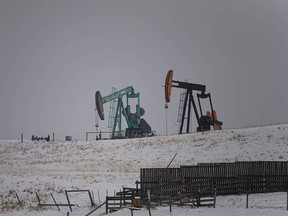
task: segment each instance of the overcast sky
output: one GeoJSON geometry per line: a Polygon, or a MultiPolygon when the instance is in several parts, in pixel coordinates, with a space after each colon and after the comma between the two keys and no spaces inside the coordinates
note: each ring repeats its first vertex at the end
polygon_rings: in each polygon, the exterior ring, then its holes
{"type": "MultiPolygon", "coordinates": [[[[54,132],[60,140],[67,135],[85,139],[85,131],[95,131],[95,107],[94,94],[98,89],[104,97],[111,93],[112,86],[118,89],[131,85],[141,94],[141,105],[147,113],[143,116],[157,134],[166,135],[163,84],[168,70],[174,69],[174,80],[203,84],[212,95],[212,101],[218,115],[218,119],[224,122],[224,129],[288,122],[287,73],[288,63],[288,0],[169,0],[137,1],[115,0],[92,1],[48,0],[0,0],[0,137],[18,137],[21,132],[27,136],[36,135],[45,136],[54,132]]],[[[168,134],[177,133],[178,128],[176,124],[179,101],[180,89],[173,89],[168,111],[168,134]]],[[[100,125],[104,132],[108,121],[107,117],[100,125]]],[[[104,104],[105,116],[108,117],[109,104],[104,104]]]]}

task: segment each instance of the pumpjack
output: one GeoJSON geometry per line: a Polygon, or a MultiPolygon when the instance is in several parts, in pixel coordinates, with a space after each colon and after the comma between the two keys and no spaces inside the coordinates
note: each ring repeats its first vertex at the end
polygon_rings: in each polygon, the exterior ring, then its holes
{"type": "Polygon", "coordinates": [[[169,70],[166,77],[165,84],[165,99],[166,103],[170,102],[172,87],[177,88],[185,89],[186,91],[185,96],[182,116],[179,134],[182,134],[184,122],[187,120],[186,125],[186,133],[189,133],[189,129],[191,116],[191,106],[193,107],[197,122],[198,126],[197,128],[197,132],[206,131],[211,130],[211,126],[216,130],[221,130],[222,128],[223,122],[217,120],[216,112],[213,108],[211,97],[211,93],[205,93],[206,89],[205,85],[177,81],[173,80],[173,70],[169,70]],[[210,105],[211,112],[207,111],[206,115],[203,115],[200,99],[207,99],[208,97],[210,105]],[[197,95],[199,108],[200,112],[198,111],[193,95],[193,91],[198,91],[197,95]],[[185,117],[187,107],[188,105],[188,115],[186,119],[185,117]]]}
{"type": "Polygon", "coordinates": [[[137,138],[147,136],[152,136],[151,128],[149,124],[144,120],[146,119],[141,118],[145,113],[144,109],[140,107],[140,93],[135,93],[133,86],[129,86],[104,97],[102,97],[100,91],[96,91],[95,96],[96,109],[101,120],[104,120],[104,111],[103,104],[116,99],[117,103],[115,114],[114,123],[112,128],[112,132],[111,139],[124,138],[137,138]],[[129,104],[129,99],[137,99],[136,112],[134,113],[131,112],[131,107],[129,104]],[[122,115],[124,116],[127,124],[127,127],[125,131],[125,135],[123,134],[122,127],[122,115]],[[126,107],[124,106],[123,97],[126,96],[126,107]]]}

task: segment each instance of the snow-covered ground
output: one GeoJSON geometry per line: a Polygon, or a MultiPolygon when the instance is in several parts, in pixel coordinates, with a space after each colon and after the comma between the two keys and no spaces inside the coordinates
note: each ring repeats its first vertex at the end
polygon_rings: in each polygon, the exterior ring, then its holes
{"type": "MultiPolygon", "coordinates": [[[[53,203],[52,194],[58,203],[67,203],[64,190],[92,190],[96,204],[103,203],[107,194],[111,196],[125,187],[135,187],[135,181],[139,179],[140,168],[166,167],[177,152],[177,156],[170,167],[178,167],[182,165],[189,165],[201,162],[223,162],[269,160],[286,161],[288,157],[288,124],[277,125],[244,129],[238,129],[169,136],[160,136],[149,138],[118,140],[55,142],[36,142],[27,140],[22,143],[18,140],[0,140],[0,215],[18,216],[27,215],[35,215],[46,216],[50,215],[63,216],[70,212],[70,215],[84,215],[93,209],[90,205],[88,194],[84,193],[69,194],[72,203],[78,204],[71,213],[68,207],[61,207],[59,212],[56,207],[48,207],[39,209],[35,193],[38,193],[43,203],[53,203]],[[25,205],[19,206],[15,193],[25,205]]],[[[158,207],[152,210],[152,215],[197,215],[201,216],[216,215],[232,215],[236,216],[245,215],[265,215],[269,216],[287,215],[287,193],[258,194],[249,196],[249,209],[246,209],[246,195],[217,197],[216,208],[202,208],[194,209],[190,207],[179,207],[173,206],[172,213],[169,212],[169,207],[158,207]]],[[[123,209],[110,215],[120,216],[130,215],[130,209],[123,209]]],[[[145,208],[140,211],[134,212],[134,216],[149,215],[145,208]]],[[[105,211],[104,207],[90,215],[103,215],[105,211]]]]}

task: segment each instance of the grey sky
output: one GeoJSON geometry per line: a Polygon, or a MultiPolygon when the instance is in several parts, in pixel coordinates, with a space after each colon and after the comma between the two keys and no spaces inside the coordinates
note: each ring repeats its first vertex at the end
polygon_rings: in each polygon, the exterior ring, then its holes
{"type": "MultiPolygon", "coordinates": [[[[0,0],[0,137],[17,136],[21,133],[44,135],[54,132],[61,138],[68,134],[83,139],[86,131],[95,131],[94,94],[99,89],[103,96],[110,94],[113,86],[120,89],[130,85],[141,94],[141,103],[146,112],[144,118],[158,134],[165,134],[164,83],[166,74],[169,69],[174,69],[174,79],[207,85],[207,91],[212,94],[212,100],[219,119],[224,122],[224,128],[234,128],[284,122],[288,122],[287,78],[288,54],[288,1],[256,0],[224,0],[136,1],[72,1],[0,0]]],[[[169,133],[178,133],[176,124],[180,90],[173,89],[168,118],[169,133]]],[[[105,115],[108,116],[109,104],[104,104],[105,115]]],[[[106,127],[107,119],[99,125],[106,127]]]]}

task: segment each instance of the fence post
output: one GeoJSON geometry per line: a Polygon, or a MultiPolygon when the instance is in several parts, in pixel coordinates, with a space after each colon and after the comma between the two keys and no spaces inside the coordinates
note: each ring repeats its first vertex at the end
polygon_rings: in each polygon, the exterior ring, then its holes
{"type": "Polygon", "coordinates": [[[133,216],[133,211],[134,210],[130,209],[131,213],[131,216],[133,216]]]}
{"type": "Polygon", "coordinates": [[[169,203],[170,213],[172,213],[172,205],[171,196],[169,196],[169,203]]]}
{"type": "Polygon", "coordinates": [[[17,193],[15,193],[16,197],[18,201],[18,203],[21,207],[21,202],[19,198],[17,193]]]}
{"type": "Polygon", "coordinates": [[[148,203],[147,207],[149,212],[149,216],[151,216],[151,211],[150,207],[151,203],[150,190],[147,190],[148,203]]]}
{"type": "Polygon", "coordinates": [[[249,191],[247,189],[246,200],[246,209],[248,209],[248,208],[249,204],[248,206],[249,198],[249,191]]]}
{"type": "Polygon", "coordinates": [[[109,203],[108,200],[108,196],[106,196],[106,214],[110,213],[108,211],[108,207],[109,203]]]}
{"type": "MultiPolygon", "coordinates": [[[[95,199],[94,193],[93,190],[91,190],[93,201],[94,206],[96,204],[95,199]]],[[[100,204],[100,203],[99,202],[99,204],[100,204]]]]}
{"type": "MultiPolygon", "coordinates": [[[[88,190],[88,194],[90,199],[91,205],[92,208],[95,204],[92,197],[90,190],[88,190]]],[[[93,191],[92,192],[93,194],[93,191]]],[[[94,198],[94,195],[93,196],[94,198]]]]}
{"type": "Polygon", "coordinates": [[[41,203],[40,198],[37,193],[38,192],[34,192],[36,193],[36,197],[38,201],[38,204],[41,208],[41,203]]]}
{"type": "Polygon", "coordinates": [[[216,186],[214,189],[214,199],[213,208],[217,207],[216,206],[216,202],[217,192],[216,186]]]}
{"type": "Polygon", "coordinates": [[[150,203],[148,208],[149,216],[151,216],[151,214],[150,203]]]}
{"type": "Polygon", "coordinates": [[[99,190],[97,190],[98,194],[99,204],[101,204],[100,195],[99,190]]]}
{"type": "Polygon", "coordinates": [[[68,193],[65,189],[65,194],[67,199],[70,210],[72,213],[72,207],[70,203],[69,196],[68,198],[68,193]]]}
{"type": "MultiPolygon", "coordinates": [[[[125,202],[125,193],[124,196],[124,202],[123,199],[123,194],[121,193],[121,189],[120,192],[120,198],[121,196],[120,203],[120,208],[123,208],[121,207],[126,205],[125,202]],[[122,201],[123,201],[123,202],[122,203],[122,201]]],[[[116,196],[115,192],[114,191],[114,196],[116,196]]],[[[124,191],[124,190],[123,189],[123,191],[124,191]]]]}
{"type": "Polygon", "coordinates": [[[21,133],[21,143],[23,143],[23,133],[21,133]]]}
{"type": "Polygon", "coordinates": [[[287,191],[287,212],[288,210],[288,189],[287,191]]]}
{"type": "Polygon", "coordinates": [[[60,210],[60,209],[53,195],[51,194],[53,193],[50,194],[55,204],[58,209],[59,212],[60,210]]]}
{"type": "Polygon", "coordinates": [[[247,186],[246,191],[247,189],[246,200],[246,209],[248,209],[249,205],[249,197],[250,183],[249,178],[245,179],[247,180],[247,186]]]}
{"type": "MultiPolygon", "coordinates": [[[[288,210],[288,182],[285,184],[287,184],[286,188],[287,186],[287,212],[288,210]]],[[[286,180],[287,182],[287,179],[286,180]]]]}

